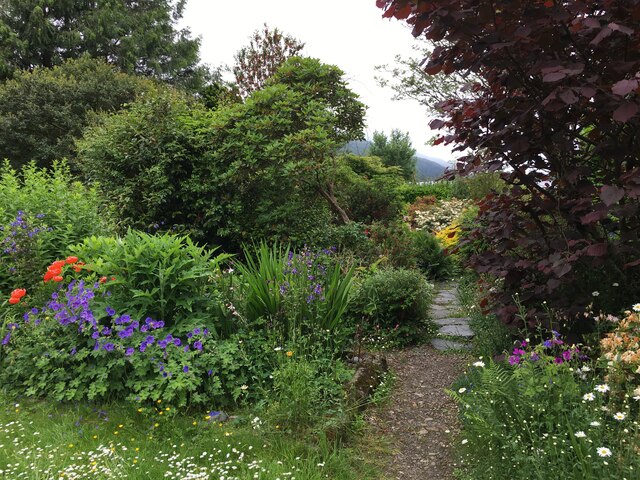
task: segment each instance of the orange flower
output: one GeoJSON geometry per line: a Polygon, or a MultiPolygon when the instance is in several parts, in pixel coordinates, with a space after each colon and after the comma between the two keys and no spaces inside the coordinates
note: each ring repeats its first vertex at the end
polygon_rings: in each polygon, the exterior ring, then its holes
{"type": "Polygon", "coordinates": [[[9,303],[13,305],[18,303],[20,302],[20,298],[16,297],[12,297],[9,299],[9,303]]]}
{"type": "Polygon", "coordinates": [[[79,265],[73,267],[73,268],[75,271],[77,273],[81,272],[82,269],[81,266],[77,266],[79,265]]]}
{"type": "Polygon", "coordinates": [[[60,282],[64,280],[62,276],[58,275],[56,276],[54,276],[53,279],[54,282],[60,282]]]}
{"type": "Polygon", "coordinates": [[[15,297],[19,299],[26,295],[26,289],[16,289],[12,291],[11,296],[11,297],[15,297]]]}
{"type": "Polygon", "coordinates": [[[66,263],[66,261],[64,260],[56,260],[58,261],[54,261],[51,265],[51,267],[63,267],[66,263]]]}
{"type": "Polygon", "coordinates": [[[62,268],[59,266],[50,266],[47,271],[52,273],[54,275],[60,275],[62,271],[62,268]]]}
{"type": "Polygon", "coordinates": [[[45,283],[52,279],[55,275],[55,274],[48,270],[45,274],[43,278],[43,280],[45,283]]]}
{"type": "Polygon", "coordinates": [[[101,283],[105,283],[107,281],[107,277],[105,276],[104,276],[100,278],[99,281],[101,283]]]}
{"type": "Polygon", "coordinates": [[[70,256],[65,260],[66,264],[73,264],[78,262],[78,257],[74,256],[70,256]]]}

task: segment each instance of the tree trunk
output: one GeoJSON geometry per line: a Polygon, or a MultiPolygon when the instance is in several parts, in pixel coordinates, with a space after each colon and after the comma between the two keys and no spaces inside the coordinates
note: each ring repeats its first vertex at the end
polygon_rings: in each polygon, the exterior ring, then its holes
{"type": "Polygon", "coordinates": [[[319,191],[322,196],[327,200],[331,208],[339,217],[343,224],[347,224],[351,222],[346,212],[340,206],[334,194],[334,187],[332,183],[328,182],[326,185],[326,189],[319,187],[319,191]]]}

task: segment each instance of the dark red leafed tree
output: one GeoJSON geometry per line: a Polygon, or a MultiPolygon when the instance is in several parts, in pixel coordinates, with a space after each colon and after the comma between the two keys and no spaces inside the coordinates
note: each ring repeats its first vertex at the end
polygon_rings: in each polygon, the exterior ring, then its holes
{"type": "Polygon", "coordinates": [[[284,34],[278,28],[270,29],[265,23],[261,32],[257,30],[251,35],[249,44],[238,51],[234,57],[235,63],[232,68],[236,83],[241,96],[245,98],[255,91],[263,88],[267,80],[274,75],[277,70],[287,59],[297,55],[304,47],[304,43],[289,35],[284,34]]]}
{"type": "MultiPolygon", "coordinates": [[[[515,324],[517,318],[513,297],[518,293],[530,326],[546,319],[542,302],[572,318],[591,304],[615,312],[640,299],[640,0],[557,1],[553,0],[377,0],[384,17],[394,17],[411,24],[415,36],[422,35],[439,45],[423,65],[428,74],[473,73],[485,81],[472,86],[477,94],[471,100],[455,99],[442,102],[443,118],[431,121],[431,127],[448,131],[437,142],[454,145],[459,152],[469,148],[473,153],[460,158],[456,173],[465,174],[485,169],[504,171],[503,176],[512,187],[507,193],[486,197],[480,204],[480,226],[472,234],[472,238],[481,236],[489,247],[471,258],[471,265],[479,272],[501,279],[489,303],[506,323],[515,324]]],[[[584,328],[588,322],[582,321],[572,327],[584,328]]]]}

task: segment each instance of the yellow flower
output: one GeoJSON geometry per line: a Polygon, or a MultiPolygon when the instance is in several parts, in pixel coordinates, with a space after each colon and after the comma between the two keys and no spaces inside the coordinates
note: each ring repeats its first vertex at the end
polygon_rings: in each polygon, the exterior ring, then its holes
{"type": "Polygon", "coordinates": [[[293,352],[291,351],[287,351],[286,353],[287,357],[291,357],[293,356],[293,352]]]}

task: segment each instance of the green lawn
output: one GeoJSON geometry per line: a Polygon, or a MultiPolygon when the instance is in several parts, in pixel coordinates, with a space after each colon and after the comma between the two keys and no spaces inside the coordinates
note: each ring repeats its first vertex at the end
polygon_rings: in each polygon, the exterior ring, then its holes
{"type": "Polygon", "coordinates": [[[13,479],[176,479],[290,479],[307,480],[333,478],[341,480],[375,478],[372,466],[366,465],[354,448],[336,445],[321,435],[294,435],[286,425],[270,425],[253,415],[241,416],[222,423],[204,414],[180,414],[161,404],[137,408],[127,404],[113,404],[106,406],[55,404],[26,400],[13,401],[0,394],[0,478],[13,479]]]}

